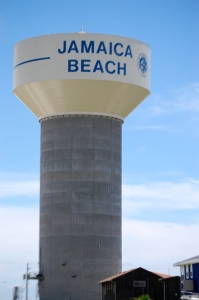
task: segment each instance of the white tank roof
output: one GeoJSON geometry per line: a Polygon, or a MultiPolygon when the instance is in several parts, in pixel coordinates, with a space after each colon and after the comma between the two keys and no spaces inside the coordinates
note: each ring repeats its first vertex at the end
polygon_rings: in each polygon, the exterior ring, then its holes
{"type": "Polygon", "coordinates": [[[183,266],[193,264],[199,263],[199,255],[197,256],[195,256],[191,258],[178,262],[173,265],[174,267],[177,266],[183,266]]]}

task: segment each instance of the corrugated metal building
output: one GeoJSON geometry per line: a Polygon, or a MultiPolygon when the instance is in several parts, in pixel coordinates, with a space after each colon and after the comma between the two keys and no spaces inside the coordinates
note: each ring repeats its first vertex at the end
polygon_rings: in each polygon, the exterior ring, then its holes
{"type": "Polygon", "coordinates": [[[122,272],[111,277],[105,279],[99,282],[99,284],[102,284],[102,300],[128,300],[133,297],[139,297],[140,295],[147,294],[154,300],[180,300],[180,277],[178,276],[172,277],[168,275],[152,272],[149,271],[140,267],[141,268],[134,269],[127,271],[122,272]]]}

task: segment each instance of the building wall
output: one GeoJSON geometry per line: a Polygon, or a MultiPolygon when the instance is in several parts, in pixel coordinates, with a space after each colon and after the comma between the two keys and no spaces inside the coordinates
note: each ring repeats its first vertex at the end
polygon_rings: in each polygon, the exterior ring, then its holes
{"type": "Polygon", "coordinates": [[[195,263],[197,264],[192,264],[192,268],[193,272],[191,277],[190,265],[183,265],[179,268],[181,268],[181,273],[184,272],[184,277],[182,274],[181,277],[181,289],[187,291],[199,293],[199,263],[195,263]],[[188,273],[187,271],[188,269],[188,273]]]}
{"type": "Polygon", "coordinates": [[[199,263],[195,264],[193,264],[193,271],[194,287],[194,291],[197,293],[199,293],[199,263]]]}
{"type": "Polygon", "coordinates": [[[180,277],[178,276],[174,276],[176,277],[166,278],[168,279],[164,280],[165,288],[165,300],[180,300],[181,293],[180,282],[180,277]]]}
{"type": "Polygon", "coordinates": [[[63,117],[46,120],[41,123],[41,167],[40,190],[40,268],[44,275],[44,280],[39,282],[40,300],[96,300],[101,299],[101,286],[96,284],[101,280],[121,271],[121,122],[115,119],[95,117],[78,117],[63,117]]]}

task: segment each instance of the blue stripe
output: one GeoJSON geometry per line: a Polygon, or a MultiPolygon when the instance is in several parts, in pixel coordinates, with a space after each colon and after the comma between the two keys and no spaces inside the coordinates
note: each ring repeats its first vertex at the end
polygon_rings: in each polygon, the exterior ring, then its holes
{"type": "Polygon", "coordinates": [[[41,58],[38,58],[26,61],[22,62],[18,64],[13,68],[15,68],[21,65],[32,62],[37,61],[50,59],[50,57],[45,57],[41,58]]]}

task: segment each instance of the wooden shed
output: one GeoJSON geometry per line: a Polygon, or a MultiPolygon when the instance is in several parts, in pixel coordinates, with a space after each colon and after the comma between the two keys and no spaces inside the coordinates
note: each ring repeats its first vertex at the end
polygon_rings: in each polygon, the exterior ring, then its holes
{"type": "Polygon", "coordinates": [[[178,276],[172,277],[168,275],[152,272],[147,270],[140,267],[141,268],[133,269],[128,271],[122,272],[111,277],[105,279],[99,282],[99,284],[102,284],[102,300],[128,300],[134,297],[139,297],[140,295],[147,294],[154,300],[180,300],[180,277],[178,276]]]}

